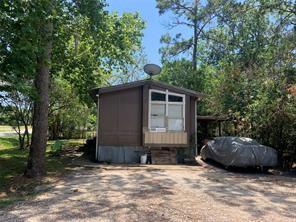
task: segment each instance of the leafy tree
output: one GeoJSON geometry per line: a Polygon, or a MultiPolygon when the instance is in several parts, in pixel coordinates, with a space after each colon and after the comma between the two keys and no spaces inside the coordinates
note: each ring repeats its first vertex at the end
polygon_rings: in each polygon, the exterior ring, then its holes
{"type": "Polygon", "coordinates": [[[45,174],[45,151],[47,139],[47,128],[48,124],[47,119],[48,114],[49,92],[48,88],[49,84],[51,61],[51,56],[55,21],[57,18],[57,9],[62,5],[57,1],[41,0],[43,1],[3,1],[0,3],[1,13],[0,21],[1,25],[1,68],[1,80],[3,84],[8,86],[9,92],[15,91],[31,98],[33,102],[33,120],[32,124],[33,128],[30,150],[27,168],[25,172],[26,176],[31,177],[40,176],[45,174]]]}
{"type": "Polygon", "coordinates": [[[108,84],[113,85],[115,84],[126,83],[143,79],[145,78],[145,74],[143,72],[143,68],[148,62],[146,55],[143,50],[143,48],[141,48],[134,54],[133,59],[133,63],[127,63],[117,69],[113,70],[112,74],[108,80],[108,84]]]}
{"type": "Polygon", "coordinates": [[[2,123],[10,126],[14,129],[18,136],[19,140],[19,148],[22,149],[29,146],[30,141],[29,134],[29,127],[32,122],[32,102],[30,98],[26,97],[18,92],[14,92],[10,91],[0,95],[0,106],[1,110],[0,115],[1,116],[0,121],[2,123]],[[24,129],[21,128],[24,127],[24,129]]]}
{"type": "Polygon", "coordinates": [[[82,101],[92,105],[93,102],[89,96],[89,89],[93,88],[99,85],[104,85],[109,84],[109,79],[115,70],[123,70],[128,65],[132,66],[136,64],[135,56],[141,45],[142,29],[144,28],[144,24],[141,20],[138,14],[133,14],[125,13],[121,16],[114,14],[109,14],[106,12],[100,15],[99,23],[96,31],[92,31],[92,20],[82,14],[73,21],[71,26],[73,30],[63,29],[61,32],[65,34],[70,32],[69,38],[66,43],[65,50],[59,53],[61,47],[56,48],[57,53],[54,59],[55,63],[54,72],[61,76],[71,83],[82,101]],[[62,54],[62,57],[58,56],[62,54]]]}
{"type": "Polygon", "coordinates": [[[171,84],[190,89],[196,90],[200,88],[200,84],[199,86],[201,76],[197,75],[197,71],[192,70],[192,65],[190,61],[183,59],[179,60],[164,63],[162,71],[160,77],[159,75],[159,80],[167,82],[171,84]]]}
{"type": "Polygon", "coordinates": [[[80,102],[79,97],[75,93],[71,84],[64,80],[65,79],[56,78],[52,80],[51,87],[51,100],[49,108],[49,138],[54,140],[62,138],[83,138],[86,136],[84,134],[85,130],[94,130],[96,121],[96,111],[93,106],[91,107],[86,106],[86,104],[80,102]]]}
{"type": "Polygon", "coordinates": [[[45,153],[48,127],[49,85],[51,79],[59,77],[69,82],[82,103],[90,104],[91,100],[88,95],[88,90],[95,86],[103,84],[114,68],[119,67],[126,63],[132,64],[135,52],[139,49],[144,25],[138,14],[124,14],[120,17],[116,14],[111,14],[104,10],[105,2],[98,0],[63,1],[55,0],[27,1],[13,1],[5,0],[0,2],[0,60],[1,84],[13,87],[14,90],[32,99],[33,103],[33,130],[28,163],[25,175],[29,177],[41,176],[45,174],[45,153]]]}

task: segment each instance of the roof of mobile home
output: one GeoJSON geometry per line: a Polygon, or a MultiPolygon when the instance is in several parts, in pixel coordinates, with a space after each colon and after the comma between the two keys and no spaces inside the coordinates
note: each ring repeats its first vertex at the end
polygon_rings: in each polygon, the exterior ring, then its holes
{"type": "Polygon", "coordinates": [[[203,98],[204,96],[203,94],[189,89],[178,87],[173,85],[158,81],[154,80],[138,80],[140,81],[136,81],[128,83],[111,86],[106,87],[96,88],[91,90],[91,94],[92,98],[96,101],[96,96],[100,94],[108,93],[127,89],[141,86],[146,85],[153,85],[162,88],[189,95],[193,97],[199,98],[203,98]]]}

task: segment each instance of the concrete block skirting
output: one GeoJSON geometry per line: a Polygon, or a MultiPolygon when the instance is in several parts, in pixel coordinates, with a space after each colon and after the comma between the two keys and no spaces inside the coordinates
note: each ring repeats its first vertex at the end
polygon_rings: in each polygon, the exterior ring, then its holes
{"type": "Polygon", "coordinates": [[[177,164],[177,148],[151,148],[152,163],[155,164],[177,164]]]}

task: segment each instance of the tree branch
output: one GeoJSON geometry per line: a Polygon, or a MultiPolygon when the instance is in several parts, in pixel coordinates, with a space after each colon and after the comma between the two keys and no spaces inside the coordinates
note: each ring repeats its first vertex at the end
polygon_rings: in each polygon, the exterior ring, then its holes
{"type": "Polygon", "coordinates": [[[194,11],[192,7],[189,7],[181,4],[176,0],[172,2],[177,6],[176,8],[172,7],[172,9],[179,10],[184,9],[182,10],[188,11],[192,14],[194,14],[194,11]]]}

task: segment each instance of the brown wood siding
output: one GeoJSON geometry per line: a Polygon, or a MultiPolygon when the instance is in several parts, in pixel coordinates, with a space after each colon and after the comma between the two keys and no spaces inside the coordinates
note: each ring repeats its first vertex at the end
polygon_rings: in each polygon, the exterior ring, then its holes
{"type": "MultiPolygon", "coordinates": [[[[196,115],[195,110],[195,98],[191,97],[190,98],[190,112],[189,116],[190,120],[190,124],[189,126],[190,128],[188,132],[189,135],[188,135],[190,139],[191,140],[192,136],[196,135],[195,134],[195,126],[196,122],[195,115],[196,115]]],[[[195,141],[189,141],[194,143],[195,143],[195,141]]]]}
{"type": "Polygon", "coordinates": [[[148,85],[144,85],[143,88],[143,111],[142,116],[143,114],[142,122],[143,130],[142,128],[142,133],[143,133],[148,130],[148,117],[149,113],[148,115],[149,109],[149,87],[148,85]]]}
{"type": "Polygon", "coordinates": [[[113,145],[138,146],[142,145],[142,135],[141,131],[142,127],[142,87],[139,87],[100,95],[99,102],[99,145],[113,145]]]}
{"type": "Polygon", "coordinates": [[[189,146],[190,142],[190,96],[188,95],[186,95],[185,100],[186,101],[185,104],[186,102],[185,107],[185,129],[187,133],[187,143],[189,146]]]}

